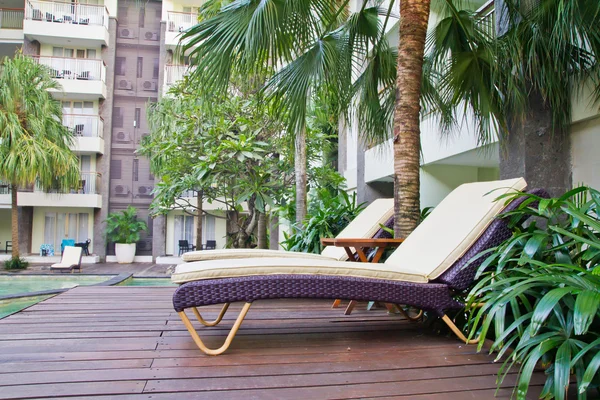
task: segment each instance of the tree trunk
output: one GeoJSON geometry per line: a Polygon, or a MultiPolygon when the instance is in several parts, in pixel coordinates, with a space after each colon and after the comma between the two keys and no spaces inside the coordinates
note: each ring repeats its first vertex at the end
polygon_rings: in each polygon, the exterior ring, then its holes
{"type": "Polygon", "coordinates": [[[400,5],[400,17],[397,76],[397,90],[394,120],[394,174],[395,196],[395,219],[394,228],[395,236],[399,238],[408,236],[418,224],[420,213],[420,107],[421,82],[424,52],[430,9],[430,0],[401,0],[400,5]]]}
{"type": "Polygon", "coordinates": [[[278,216],[276,212],[271,212],[269,220],[269,226],[270,234],[269,239],[270,243],[269,248],[273,250],[279,249],[279,221],[278,216]]]}
{"type": "Polygon", "coordinates": [[[203,228],[202,224],[203,216],[203,192],[198,190],[197,195],[197,213],[198,219],[197,217],[196,234],[196,238],[195,245],[197,250],[202,250],[202,238],[203,228]]]}
{"type": "Polygon", "coordinates": [[[266,213],[261,212],[256,210],[258,216],[257,235],[257,247],[260,249],[268,249],[267,236],[267,222],[266,213]]]}
{"type": "Polygon", "coordinates": [[[11,187],[11,221],[12,257],[14,258],[20,256],[19,243],[19,237],[18,216],[17,193],[17,185],[12,184],[11,187]]]}
{"type": "Polygon", "coordinates": [[[305,127],[302,131],[297,133],[295,139],[295,173],[296,195],[296,222],[300,225],[302,224],[306,216],[307,210],[307,164],[306,141],[306,131],[305,127]]]}

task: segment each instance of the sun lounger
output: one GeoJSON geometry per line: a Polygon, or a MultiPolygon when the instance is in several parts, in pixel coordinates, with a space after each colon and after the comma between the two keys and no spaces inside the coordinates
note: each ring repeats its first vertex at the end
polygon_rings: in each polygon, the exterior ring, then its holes
{"type": "MultiPolygon", "coordinates": [[[[235,259],[273,257],[297,257],[346,261],[348,256],[343,248],[328,246],[323,249],[321,254],[304,253],[280,250],[252,249],[225,249],[206,251],[194,251],[184,253],[182,257],[183,261],[188,262],[225,259],[235,259]]],[[[369,205],[337,235],[337,238],[370,238],[375,237],[380,230],[382,225],[393,225],[393,212],[394,208],[393,199],[377,199],[369,205]]]]}
{"type": "MultiPolygon", "coordinates": [[[[441,317],[461,340],[470,343],[446,314],[446,310],[459,309],[464,306],[452,295],[465,291],[473,282],[477,270],[484,258],[469,262],[478,254],[505,241],[512,233],[506,220],[495,218],[503,209],[510,210],[518,206],[520,198],[507,206],[504,201],[493,201],[500,195],[526,188],[524,179],[468,184],[461,186],[448,195],[383,264],[338,262],[324,259],[276,258],[225,260],[179,264],[171,279],[181,285],[173,295],[174,307],[199,348],[208,355],[219,355],[228,348],[253,301],[264,299],[291,298],[340,298],[408,305],[435,313],[441,317]],[[212,350],[205,346],[186,314],[185,309],[191,309],[204,326],[214,326],[221,321],[231,302],[246,302],[222,347],[212,350]],[[196,307],[212,304],[225,304],[216,320],[209,322],[204,320],[196,307]]],[[[540,196],[546,192],[536,191],[540,196]]]]}
{"type": "Polygon", "coordinates": [[[56,264],[51,265],[51,270],[56,271],[68,271],[72,272],[76,269],[81,271],[82,247],[65,246],[62,256],[61,262],[56,264]]]}

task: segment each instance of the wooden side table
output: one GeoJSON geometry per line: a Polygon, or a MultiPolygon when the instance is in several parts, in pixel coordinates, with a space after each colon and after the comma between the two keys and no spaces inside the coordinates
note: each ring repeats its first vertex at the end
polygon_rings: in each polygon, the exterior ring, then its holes
{"type": "MultiPolygon", "coordinates": [[[[376,249],[376,253],[370,263],[378,263],[382,256],[386,248],[398,247],[404,240],[403,238],[398,239],[384,238],[373,239],[365,238],[322,238],[321,242],[323,246],[345,247],[344,248],[351,262],[369,262],[367,258],[366,253],[371,249],[376,249]],[[358,260],[356,259],[358,255],[358,260]]],[[[349,304],[344,312],[345,315],[349,315],[357,304],[356,300],[350,300],[349,304]]],[[[338,307],[341,302],[341,299],[336,299],[331,307],[338,307]]],[[[391,304],[386,304],[386,308],[393,313],[395,306],[391,304]]]]}

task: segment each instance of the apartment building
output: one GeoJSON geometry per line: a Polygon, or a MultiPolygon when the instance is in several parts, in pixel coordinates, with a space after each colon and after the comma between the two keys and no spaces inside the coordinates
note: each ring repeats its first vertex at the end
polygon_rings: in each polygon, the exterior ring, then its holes
{"type": "MultiPolygon", "coordinates": [[[[158,1],[85,0],[68,2],[37,0],[0,0],[0,56],[10,56],[18,49],[50,68],[51,74],[61,85],[63,89],[52,94],[63,103],[63,122],[75,135],[74,150],[79,157],[81,170],[80,186],[66,193],[45,192],[35,186],[18,190],[18,203],[20,210],[20,242],[23,253],[38,254],[41,244],[51,244],[58,250],[62,240],[66,238],[81,242],[91,239],[90,251],[94,254],[87,261],[113,260],[114,248],[105,238],[103,224],[109,212],[117,212],[131,205],[138,209],[138,217],[146,221],[149,228],[137,245],[137,261],[151,261],[160,256],[178,254],[178,241],[184,239],[194,243],[198,218],[182,211],[172,211],[166,216],[152,218],[149,213],[155,179],[150,170],[149,160],[135,153],[142,138],[149,133],[146,111],[147,104],[158,100],[185,72],[187,67],[173,59],[173,53],[178,41],[177,35],[197,21],[198,0],[158,1]]],[[[204,204],[210,215],[203,216],[203,241],[216,240],[218,248],[225,245],[225,221],[214,205],[204,204]]],[[[7,185],[0,185],[0,248],[10,237],[10,194],[7,185]]]]}
{"type": "MultiPolygon", "coordinates": [[[[493,180],[500,178],[501,149],[498,142],[483,147],[478,144],[473,124],[467,115],[460,127],[448,135],[443,135],[436,120],[432,118],[426,118],[421,121],[421,182],[420,203],[422,208],[436,205],[451,191],[462,183],[493,180]]],[[[352,120],[346,125],[341,124],[339,142],[339,170],[347,180],[349,190],[356,191],[359,201],[369,201],[381,197],[393,197],[393,144],[391,140],[373,147],[368,146],[361,142],[357,122],[352,120]]],[[[591,87],[584,87],[581,92],[573,94],[572,122],[570,140],[570,148],[565,153],[571,157],[571,181],[573,185],[584,184],[600,189],[600,162],[596,151],[600,148],[600,111],[598,105],[590,104],[591,87]]],[[[490,29],[494,29],[494,1],[472,2],[472,6],[481,14],[481,23],[490,29]]],[[[390,24],[387,35],[391,45],[398,45],[398,24],[396,19],[394,24],[390,24]]],[[[539,168],[535,174],[553,174],[552,160],[546,160],[545,168],[539,168]]],[[[435,23],[437,16],[432,13],[430,26],[435,23]]],[[[352,2],[353,7],[357,7],[358,2],[352,2]]],[[[534,153],[523,157],[535,157],[534,153]]]]}

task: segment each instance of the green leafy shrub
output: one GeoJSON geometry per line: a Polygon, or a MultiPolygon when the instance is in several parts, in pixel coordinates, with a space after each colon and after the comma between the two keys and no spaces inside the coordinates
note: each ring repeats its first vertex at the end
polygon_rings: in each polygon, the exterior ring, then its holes
{"type": "Polygon", "coordinates": [[[12,258],[4,262],[4,266],[6,270],[18,270],[25,269],[28,267],[29,263],[24,258],[18,257],[12,257],[12,258]]]}
{"type": "Polygon", "coordinates": [[[334,237],[346,227],[364,208],[364,204],[357,204],[356,197],[356,193],[350,196],[344,191],[339,191],[337,195],[333,195],[328,189],[322,189],[317,191],[316,195],[311,198],[308,207],[307,219],[302,227],[294,225],[295,233],[288,235],[284,233],[285,240],[281,243],[286,250],[299,252],[318,253],[322,252],[322,246],[319,240],[323,237],[334,237]]]}
{"type": "Polygon", "coordinates": [[[565,399],[570,382],[575,380],[579,398],[585,398],[586,391],[600,383],[598,372],[600,364],[600,221],[598,215],[600,211],[600,192],[590,188],[583,187],[572,190],[559,198],[542,199],[530,194],[517,194],[527,198],[519,208],[504,215],[515,227],[515,232],[510,239],[483,255],[486,259],[478,272],[480,280],[470,293],[469,303],[485,303],[480,309],[472,308],[470,319],[473,336],[478,329],[481,334],[479,350],[487,337],[493,340],[490,351],[498,351],[498,358],[510,353],[499,372],[500,382],[514,365],[519,367],[519,377],[516,391],[517,399],[525,398],[534,368],[539,364],[544,368],[547,378],[541,397],[565,399]],[[528,225],[521,222],[527,217],[534,217],[528,225]]]}
{"type": "Polygon", "coordinates": [[[147,224],[143,221],[137,219],[137,209],[129,205],[128,208],[120,212],[108,214],[109,215],[106,221],[107,225],[106,231],[107,239],[115,243],[123,243],[128,244],[135,243],[140,240],[140,232],[147,230],[147,224]]]}

